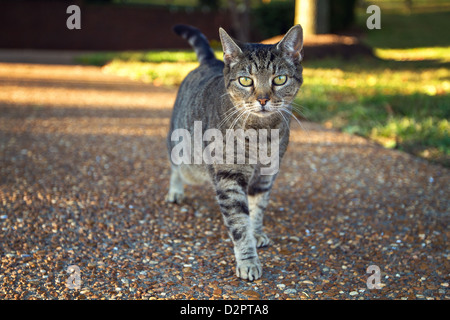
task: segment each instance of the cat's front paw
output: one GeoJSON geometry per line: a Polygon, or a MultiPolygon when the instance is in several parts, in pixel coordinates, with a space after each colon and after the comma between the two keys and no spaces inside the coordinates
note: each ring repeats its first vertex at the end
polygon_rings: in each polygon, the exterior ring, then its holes
{"type": "Polygon", "coordinates": [[[261,264],[258,257],[237,261],[236,272],[237,277],[247,280],[252,281],[256,280],[260,278],[262,274],[262,269],[261,264]]]}
{"type": "Polygon", "coordinates": [[[273,243],[272,242],[270,238],[263,232],[259,233],[255,233],[254,235],[256,240],[256,248],[265,247],[269,245],[273,243]]]}
{"type": "Polygon", "coordinates": [[[183,202],[184,198],[184,194],[182,193],[172,191],[168,191],[170,192],[166,195],[165,200],[166,202],[177,203],[175,204],[180,204],[183,202]]]}

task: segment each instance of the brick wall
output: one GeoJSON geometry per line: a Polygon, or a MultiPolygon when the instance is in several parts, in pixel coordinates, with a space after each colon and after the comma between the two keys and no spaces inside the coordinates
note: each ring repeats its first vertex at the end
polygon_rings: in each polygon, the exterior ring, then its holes
{"type": "Polygon", "coordinates": [[[207,13],[196,11],[188,13],[184,10],[170,13],[169,9],[140,6],[108,5],[88,5],[79,0],[68,1],[64,0],[57,1],[21,0],[0,0],[0,48],[64,49],[71,50],[124,50],[185,48],[189,45],[172,32],[172,26],[178,23],[190,24],[202,30],[210,40],[214,39],[218,40],[218,28],[221,26],[229,30],[230,22],[225,12],[207,13]],[[70,4],[77,4],[81,10],[81,30],[69,30],[66,26],[66,20],[70,15],[65,12],[70,4]]]}

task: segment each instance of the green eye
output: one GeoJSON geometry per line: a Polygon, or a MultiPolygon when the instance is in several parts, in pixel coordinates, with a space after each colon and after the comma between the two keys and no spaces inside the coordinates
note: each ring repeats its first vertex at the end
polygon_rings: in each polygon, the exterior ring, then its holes
{"type": "Polygon", "coordinates": [[[253,84],[253,80],[251,78],[245,77],[239,77],[238,80],[241,85],[245,87],[248,87],[252,85],[253,84]]]}
{"type": "Polygon", "coordinates": [[[276,85],[281,86],[279,85],[283,85],[285,84],[287,80],[287,76],[283,75],[282,76],[278,76],[273,79],[273,83],[276,85]]]}

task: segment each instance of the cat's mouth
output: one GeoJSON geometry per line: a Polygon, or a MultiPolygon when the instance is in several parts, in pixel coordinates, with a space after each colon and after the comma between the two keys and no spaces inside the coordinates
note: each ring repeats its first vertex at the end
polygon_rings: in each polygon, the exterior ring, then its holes
{"type": "Polygon", "coordinates": [[[255,112],[257,115],[262,116],[267,116],[272,114],[276,111],[274,109],[268,106],[260,106],[255,112]]]}
{"type": "Polygon", "coordinates": [[[268,117],[276,113],[279,108],[279,103],[275,104],[271,102],[269,102],[263,105],[259,104],[253,104],[247,105],[249,111],[254,115],[260,117],[268,117]]]}
{"type": "Polygon", "coordinates": [[[268,117],[274,114],[276,112],[273,110],[261,109],[259,110],[254,112],[255,115],[259,117],[268,117]]]}

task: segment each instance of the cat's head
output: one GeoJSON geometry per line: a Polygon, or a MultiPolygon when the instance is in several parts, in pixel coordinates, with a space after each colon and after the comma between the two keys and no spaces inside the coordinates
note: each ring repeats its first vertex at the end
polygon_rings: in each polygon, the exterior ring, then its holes
{"type": "Polygon", "coordinates": [[[231,100],[235,106],[247,108],[253,114],[260,116],[266,116],[272,114],[281,108],[288,108],[295,97],[303,81],[302,74],[302,68],[300,63],[303,57],[303,33],[300,25],[296,25],[290,29],[279,43],[272,45],[242,43],[234,41],[221,27],[219,31],[223,49],[225,66],[224,71],[225,85],[231,100]]]}

